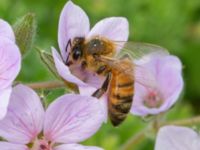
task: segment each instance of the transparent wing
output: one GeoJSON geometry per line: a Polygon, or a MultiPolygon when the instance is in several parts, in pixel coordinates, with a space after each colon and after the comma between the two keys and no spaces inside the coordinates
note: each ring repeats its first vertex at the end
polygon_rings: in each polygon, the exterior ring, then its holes
{"type": "Polygon", "coordinates": [[[156,82],[155,75],[152,73],[153,72],[144,66],[151,60],[152,56],[159,55],[160,57],[164,56],[169,55],[169,54],[168,50],[157,45],[147,43],[133,42],[124,42],[114,41],[116,47],[120,48],[121,50],[114,58],[104,57],[100,59],[105,62],[111,67],[119,70],[123,73],[130,77],[133,77],[135,81],[136,82],[146,87],[152,88],[156,87],[156,82]],[[120,64],[125,60],[129,61],[130,65],[129,63],[130,68],[128,69],[124,67],[120,64]]]}
{"type": "Polygon", "coordinates": [[[148,68],[141,64],[141,65],[136,64],[130,59],[128,57],[119,59],[115,58],[111,58],[102,56],[100,59],[104,62],[109,66],[114,69],[117,69],[119,72],[127,75],[127,77],[135,79],[134,80],[134,81],[148,88],[155,88],[156,86],[156,81],[155,77],[152,72],[148,68]],[[124,63],[125,60],[127,64],[128,62],[128,67],[125,65],[123,65],[124,63]]]}
{"type": "Polygon", "coordinates": [[[169,55],[169,54],[168,50],[164,48],[157,45],[152,44],[148,43],[134,42],[119,42],[116,41],[114,42],[117,48],[118,47],[122,50],[116,56],[116,58],[121,58],[125,56],[127,56],[131,59],[136,62],[138,61],[142,63],[148,62],[150,57],[154,55],[158,55],[162,56],[169,55]]]}

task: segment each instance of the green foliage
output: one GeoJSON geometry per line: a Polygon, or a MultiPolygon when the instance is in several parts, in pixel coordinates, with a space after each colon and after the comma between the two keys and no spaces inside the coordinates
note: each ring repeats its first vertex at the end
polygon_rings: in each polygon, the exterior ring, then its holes
{"type": "Polygon", "coordinates": [[[38,47],[38,52],[40,56],[40,57],[44,64],[48,67],[49,71],[51,71],[57,78],[61,78],[60,77],[57,72],[57,69],[56,69],[52,54],[48,53],[43,50],[40,50],[38,47]]]}
{"type": "MultiPolygon", "coordinates": [[[[181,118],[186,118],[192,116],[200,112],[200,84],[199,80],[200,74],[200,24],[200,0],[125,0],[74,0],[74,3],[78,4],[86,11],[90,18],[92,27],[100,19],[111,16],[124,16],[128,18],[130,25],[130,40],[135,41],[139,41],[157,44],[167,48],[173,54],[178,55],[181,59],[184,66],[183,71],[185,82],[185,94],[182,101],[178,104],[167,114],[167,118],[171,120],[181,118]]],[[[66,2],[66,0],[59,0],[55,1],[51,0],[36,0],[32,1],[28,0],[0,0],[0,17],[6,19],[11,23],[15,23],[16,19],[30,12],[35,12],[38,25],[35,46],[38,46],[50,52],[50,47],[55,46],[58,50],[57,41],[57,31],[59,16],[61,10],[66,2]]],[[[104,125],[99,132],[84,143],[91,145],[97,145],[109,150],[116,150],[132,136],[149,124],[136,117],[130,115],[126,121],[119,128],[113,128],[110,123],[104,125]]],[[[23,61],[22,71],[17,79],[24,82],[31,82],[49,80],[55,79],[55,77],[49,73],[47,68],[42,63],[34,47],[27,57],[23,61]]],[[[148,139],[137,146],[137,150],[152,150],[154,145],[154,141],[148,139]]],[[[63,93],[63,88],[62,90],[54,91],[49,96],[49,102],[63,93]]]]}

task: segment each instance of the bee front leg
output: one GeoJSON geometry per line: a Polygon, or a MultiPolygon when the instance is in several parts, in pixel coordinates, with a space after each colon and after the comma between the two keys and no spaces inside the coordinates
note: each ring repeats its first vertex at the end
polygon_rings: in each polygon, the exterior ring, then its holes
{"type": "MultiPolygon", "coordinates": [[[[68,47],[70,47],[71,49],[72,45],[71,39],[69,39],[66,46],[65,51],[67,52],[68,51],[68,47]]],[[[67,58],[65,62],[65,64],[67,64],[69,59],[70,53],[69,51],[67,58]]]]}
{"type": "Polygon", "coordinates": [[[112,72],[109,72],[101,88],[97,89],[92,95],[94,97],[99,98],[105,93],[106,93],[107,90],[111,79],[112,74],[110,73],[112,72]]]}
{"type": "Polygon", "coordinates": [[[104,66],[100,66],[97,70],[96,73],[99,75],[103,73],[103,71],[104,73],[107,68],[107,66],[103,65],[104,66]]]}

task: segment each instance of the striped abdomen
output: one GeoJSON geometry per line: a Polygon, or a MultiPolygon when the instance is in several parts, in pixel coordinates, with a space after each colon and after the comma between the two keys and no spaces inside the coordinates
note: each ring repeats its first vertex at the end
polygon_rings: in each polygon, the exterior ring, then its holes
{"type": "MultiPolygon", "coordinates": [[[[115,126],[119,125],[126,117],[130,110],[132,103],[134,91],[134,80],[133,76],[128,75],[119,70],[115,69],[113,69],[112,72],[112,78],[110,82],[109,92],[108,99],[109,116],[112,123],[115,126]]],[[[131,65],[130,67],[127,63],[123,65],[123,70],[127,70],[128,69],[130,73],[131,65]]]]}

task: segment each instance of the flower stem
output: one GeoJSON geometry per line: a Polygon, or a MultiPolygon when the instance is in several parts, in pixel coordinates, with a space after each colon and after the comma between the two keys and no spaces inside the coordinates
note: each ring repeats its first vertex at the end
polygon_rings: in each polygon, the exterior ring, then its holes
{"type": "Polygon", "coordinates": [[[137,145],[145,139],[146,135],[145,136],[146,130],[142,130],[142,131],[138,133],[135,135],[124,144],[120,149],[121,150],[133,150],[134,148],[133,147],[137,145]]]}
{"type": "MultiPolygon", "coordinates": [[[[158,131],[162,126],[170,125],[185,126],[189,126],[197,124],[200,124],[200,116],[196,116],[196,117],[186,119],[171,121],[164,122],[159,124],[159,122],[157,122],[157,119],[154,123],[152,127],[152,129],[154,128],[154,130],[151,131],[158,131]],[[155,125],[156,123],[156,126],[155,125]],[[156,130],[155,129],[156,128],[156,130]]],[[[135,135],[124,144],[120,150],[131,150],[144,140],[146,138],[146,134],[145,133],[151,130],[147,130],[145,129],[143,130],[137,134],[135,135]]]]}
{"type": "Polygon", "coordinates": [[[200,124],[200,116],[195,116],[197,117],[194,117],[186,119],[172,121],[166,122],[160,124],[160,127],[167,125],[175,125],[179,126],[177,125],[184,126],[188,126],[198,124],[200,124]]]}
{"type": "Polygon", "coordinates": [[[28,86],[33,89],[37,90],[38,89],[48,89],[61,88],[66,86],[65,83],[64,83],[60,81],[49,81],[45,82],[41,82],[33,83],[25,84],[28,86]]]}

